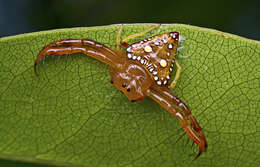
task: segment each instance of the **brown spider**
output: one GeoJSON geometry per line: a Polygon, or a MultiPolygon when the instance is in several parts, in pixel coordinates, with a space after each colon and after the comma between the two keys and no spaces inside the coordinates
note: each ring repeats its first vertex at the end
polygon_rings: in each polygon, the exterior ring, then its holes
{"type": "Polygon", "coordinates": [[[180,99],[173,95],[169,88],[168,83],[174,62],[177,66],[177,71],[174,79],[170,86],[172,88],[174,87],[179,77],[181,71],[181,67],[176,60],[175,61],[179,42],[181,42],[178,32],[165,33],[156,35],[135,43],[128,45],[127,41],[136,37],[141,36],[159,26],[154,26],[142,32],[130,36],[121,41],[120,42],[120,37],[122,30],[122,25],[117,37],[117,49],[116,51],[109,48],[104,45],[92,40],[86,39],[65,39],[53,42],[44,47],[34,62],[34,69],[36,74],[36,65],[45,55],[61,55],[77,53],[81,53],[94,58],[112,67],[110,71],[112,78],[111,83],[118,89],[124,93],[127,98],[131,101],[141,100],[148,96],[159,104],[171,114],[179,119],[180,122],[185,131],[192,140],[196,143],[199,148],[199,152],[197,156],[198,157],[207,149],[207,143],[201,127],[199,125],[195,118],[191,113],[189,109],[180,99]],[[127,47],[126,52],[120,49],[120,46],[127,47]],[[181,109],[184,113],[184,114],[178,110],[181,109]]]}

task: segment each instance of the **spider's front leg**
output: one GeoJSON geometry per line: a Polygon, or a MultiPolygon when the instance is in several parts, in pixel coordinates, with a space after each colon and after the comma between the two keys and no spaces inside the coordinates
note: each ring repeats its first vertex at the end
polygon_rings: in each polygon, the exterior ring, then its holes
{"type": "Polygon", "coordinates": [[[36,75],[37,75],[36,68],[37,65],[40,60],[44,57],[48,55],[62,55],[78,53],[82,53],[86,55],[94,58],[112,67],[113,68],[118,68],[122,63],[121,59],[122,57],[119,53],[109,48],[104,45],[92,40],[86,39],[65,39],[63,40],[56,41],[52,43],[51,43],[44,47],[35,60],[34,65],[34,70],[36,75]]]}
{"type": "MultiPolygon", "coordinates": [[[[196,143],[199,148],[199,152],[197,156],[198,157],[205,151],[207,147],[207,143],[204,136],[202,132],[202,130],[199,126],[199,125],[195,119],[191,114],[190,112],[188,115],[187,110],[183,112],[185,112],[185,116],[175,107],[173,103],[177,103],[171,98],[166,97],[164,94],[161,94],[161,90],[160,90],[155,87],[150,89],[149,89],[146,94],[148,96],[158,103],[170,113],[177,118],[180,122],[185,131],[188,135],[193,141],[195,143],[196,143]],[[188,121],[189,120],[190,120],[192,126],[191,127],[188,121]]],[[[186,106],[178,105],[181,109],[185,109],[186,106]]],[[[178,98],[177,101],[179,100],[178,98]]]]}
{"type": "Polygon", "coordinates": [[[158,91],[160,91],[160,94],[166,98],[171,100],[174,104],[183,110],[185,115],[190,122],[194,130],[198,133],[202,140],[205,144],[205,148],[207,148],[207,143],[203,132],[202,129],[199,124],[195,118],[192,114],[190,110],[185,104],[185,103],[181,101],[178,97],[174,96],[168,89],[160,87],[155,86],[158,91]]]}

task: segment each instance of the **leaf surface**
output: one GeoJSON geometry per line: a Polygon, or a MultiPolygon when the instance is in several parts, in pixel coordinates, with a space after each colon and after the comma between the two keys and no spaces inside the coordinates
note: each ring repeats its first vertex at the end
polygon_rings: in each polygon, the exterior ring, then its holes
{"type": "MultiPolygon", "coordinates": [[[[171,115],[148,97],[144,102],[131,103],[114,87],[110,83],[109,67],[89,57],[79,54],[63,56],[48,56],[37,67],[40,76],[36,77],[33,71],[33,62],[39,52],[45,45],[58,39],[81,38],[88,38],[102,43],[111,48],[115,48],[117,34],[120,26],[116,25],[99,27],[64,29],[19,35],[0,39],[0,158],[9,161],[17,160],[32,163],[56,166],[82,166],[87,167],[100,166],[125,166],[130,167],[143,166],[180,166],[219,167],[228,166],[253,167],[260,163],[260,42],[213,30],[178,24],[164,25],[140,38],[135,39],[131,42],[140,40],[159,33],[177,31],[186,38],[185,48],[177,58],[183,69],[182,75],[173,92],[188,105],[201,126],[204,130],[208,144],[208,151],[195,161],[189,155],[198,152],[197,148],[186,135],[180,138],[184,132],[177,119],[171,115]]],[[[146,24],[123,25],[123,37],[142,31],[152,25],[146,24]]]]}

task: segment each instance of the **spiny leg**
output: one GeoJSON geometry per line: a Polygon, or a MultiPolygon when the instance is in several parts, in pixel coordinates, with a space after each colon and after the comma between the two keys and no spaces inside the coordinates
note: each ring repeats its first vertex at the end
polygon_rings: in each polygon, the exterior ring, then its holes
{"type": "Polygon", "coordinates": [[[170,87],[172,89],[175,87],[180,76],[182,69],[180,65],[176,59],[175,62],[175,63],[177,67],[177,70],[173,81],[171,82],[170,87]]]}
{"type": "Polygon", "coordinates": [[[155,101],[159,104],[179,120],[183,128],[188,135],[198,146],[200,151],[199,152],[196,158],[200,156],[204,151],[206,146],[205,145],[204,141],[201,138],[193,129],[188,122],[188,121],[182,113],[176,108],[175,108],[170,99],[166,98],[159,93],[158,91],[151,89],[147,91],[146,95],[153,99],[155,101]]]}
{"type": "Polygon", "coordinates": [[[157,24],[157,25],[152,26],[149,28],[141,32],[134,34],[131,35],[127,37],[122,40],[120,40],[123,26],[122,24],[121,26],[118,33],[117,38],[117,50],[120,50],[120,47],[121,45],[125,47],[129,47],[128,46],[127,42],[132,39],[142,36],[151,31],[161,26],[159,25],[161,24],[157,24]]]}
{"type": "Polygon", "coordinates": [[[60,46],[74,46],[74,47],[76,46],[80,47],[82,46],[86,46],[94,48],[100,48],[105,50],[116,56],[116,55],[115,51],[109,48],[104,45],[92,40],[88,39],[61,39],[63,40],[59,40],[51,43],[47,45],[43,48],[41,52],[46,49],[53,47],[60,46]]]}
{"type": "Polygon", "coordinates": [[[206,150],[207,147],[207,142],[205,138],[204,134],[201,127],[200,128],[199,124],[195,118],[192,114],[189,108],[177,97],[172,94],[167,88],[163,88],[158,86],[154,86],[154,89],[160,92],[160,94],[166,98],[171,100],[175,105],[182,109],[184,113],[187,118],[188,119],[189,119],[192,126],[194,130],[198,133],[201,138],[201,139],[204,144],[206,150]]]}
{"type": "Polygon", "coordinates": [[[104,63],[109,65],[114,68],[117,68],[119,64],[120,66],[121,64],[121,57],[123,57],[111,49],[107,47],[106,46],[91,40],[85,39],[79,40],[71,39],[67,39],[65,40],[61,40],[51,43],[45,47],[43,49],[39,54],[36,59],[34,63],[34,70],[36,75],[37,75],[36,68],[37,65],[40,60],[47,55],[61,55],[78,53],[82,53],[86,55],[94,58],[104,63]]]}

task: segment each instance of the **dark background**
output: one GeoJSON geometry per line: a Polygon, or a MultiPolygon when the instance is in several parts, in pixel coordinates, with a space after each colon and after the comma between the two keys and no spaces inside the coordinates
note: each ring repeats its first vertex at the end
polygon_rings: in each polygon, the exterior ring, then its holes
{"type": "Polygon", "coordinates": [[[107,25],[117,23],[181,23],[216,29],[222,31],[231,33],[253,39],[260,40],[260,0],[245,0],[241,1],[237,0],[149,0],[151,1],[143,0],[0,0],[0,37],[36,31],[63,28],[89,26],[107,25]]]}

